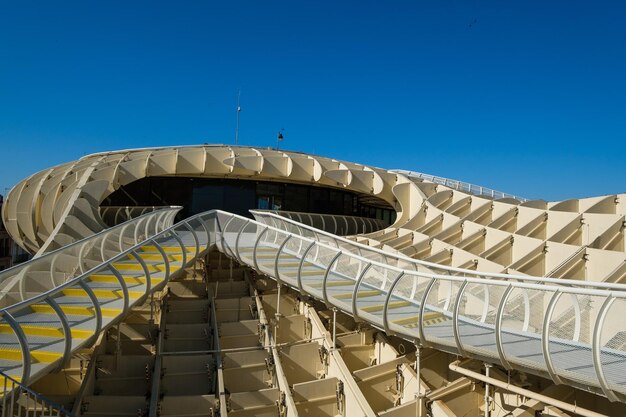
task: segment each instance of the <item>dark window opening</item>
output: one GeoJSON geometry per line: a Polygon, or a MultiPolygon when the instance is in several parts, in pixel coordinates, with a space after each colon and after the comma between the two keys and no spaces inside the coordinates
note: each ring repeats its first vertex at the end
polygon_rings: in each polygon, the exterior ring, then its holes
{"type": "Polygon", "coordinates": [[[248,217],[250,209],[261,209],[371,217],[384,220],[391,224],[396,218],[395,210],[382,199],[349,191],[325,187],[274,182],[232,179],[169,177],[147,177],[123,186],[105,199],[102,206],[148,206],[179,205],[184,207],[178,217],[182,219],[201,212],[213,209],[219,209],[248,217]]]}

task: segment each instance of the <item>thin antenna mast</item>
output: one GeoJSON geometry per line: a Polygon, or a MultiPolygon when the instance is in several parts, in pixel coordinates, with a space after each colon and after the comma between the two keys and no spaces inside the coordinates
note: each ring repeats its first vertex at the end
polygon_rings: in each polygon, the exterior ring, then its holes
{"type": "Polygon", "coordinates": [[[238,145],[239,128],[240,118],[241,107],[240,104],[240,90],[238,90],[237,109],[237,119],[236,130],[235,145],[238,145]]]}
{"type": "Polygon", "coordinates": [[[280,144],[280,142],[284,140],[283,131],[284,133],[284,128],[283,128],[278,132],[277,137],[277,142],[276,149],[279,150],[280,144]]]}

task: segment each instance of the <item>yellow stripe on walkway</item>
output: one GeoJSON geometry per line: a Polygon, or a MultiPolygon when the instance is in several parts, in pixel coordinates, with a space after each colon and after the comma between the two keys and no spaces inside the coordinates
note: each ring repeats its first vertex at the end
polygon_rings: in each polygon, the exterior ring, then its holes
{"type": "MultiPolygon", "coordinates": [[[[95,312],[93,307],[81,306],[60,305],[63,312],[67,314],[75,315],[94,316],[95,312]]],[[[56,314],[54,310],[49,305],[45,304],[34,304],[30,306],[34,312],[39,313],[56,314]]],[[[102,315],[108,317],[116,317],[121,313],[122,309],[110,308],[101,308],[102,315]]]]}
{"type": "MultiPolygon", "coordinates": [[[[46,363],[51,363],[61,358],[63,353],[35,350],[31,350],[30,353],[32,359],[37,362],[46,363]]],[[[12,348],[0,348],[0,357],[6,360],[21,361],[23,358],[21,350],[12,348]]]]}
{"type": "MultiPolygon", "coordinates": [[[[92,289],[95,295],[99,298],[123,298],[123,293],[121,289],[92,289]]],[[[87,293],[82,289],[71,288],[63,290],[63,294],[67,296],[82,297],[88,297],[87,293]]],[[[146,293],[142,291],[129,291],[129,297],[136,299],[144,295],[146,293]]]]}
{"type": "MultiPolygon", "coordinates": [[[[25,334],[30,335],[48,337],[62,337],[64,336],[62,328],[22,324],[21,327],[25,334]]],[[[90,330],[70,328],[72,337],[79,339],[84,339],[92,336],[94,332],[90,330]]],[[[13,333],[13,329],[7,324],[0,324],[0,333],[13,333]]]]}
{"type": "MultiPolygon", "coordinates": [[[[384,303],[380,304],[362,307],[359,307],[359,311],[360,310],[367,312],[373,312],[382,311],[384,308],[384,303]]],[[[403,307],[410,305],[411,303],[407,301],[393,301],[388,303],[388,309],[391,309],[403,307]]]]}

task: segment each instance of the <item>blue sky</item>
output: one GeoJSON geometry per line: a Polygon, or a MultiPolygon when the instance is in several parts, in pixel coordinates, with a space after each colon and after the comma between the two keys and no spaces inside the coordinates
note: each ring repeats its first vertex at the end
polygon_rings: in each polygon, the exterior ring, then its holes
{"type": "Polygon", "coordinates": [[[0,193],[33,172],[95,152],[138,147],[203,143],[234,143],[237,90],[242,89],[240,144],[275,147],[276,131],[285,128],[284,148],[388,168],[409,169],[459,179],[527,197],[553,200],[626,192],[626,3],[567,1],[362,1],[304,2],[292,1],[156,2],[152,1],[0,2],[0,193]]]}

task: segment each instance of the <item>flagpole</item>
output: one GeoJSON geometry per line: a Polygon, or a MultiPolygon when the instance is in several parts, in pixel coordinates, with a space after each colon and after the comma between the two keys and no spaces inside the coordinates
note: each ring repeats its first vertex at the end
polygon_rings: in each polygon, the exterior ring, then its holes
{"type": "Polygon", "coordinates": [[[238,90],[237,110],[237,117],[236,130],[235,145],[238,145],[239,125],[240,119],[240,113],[241,109],[240,104],[240,90],[238,90]]]}

